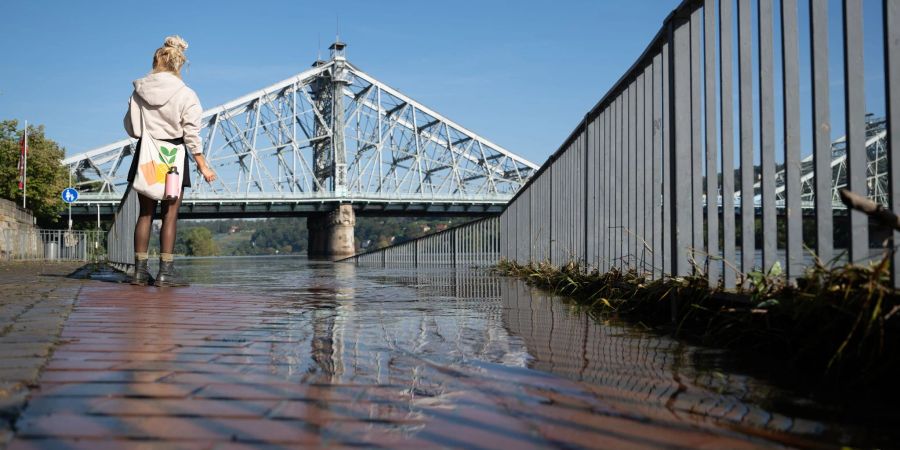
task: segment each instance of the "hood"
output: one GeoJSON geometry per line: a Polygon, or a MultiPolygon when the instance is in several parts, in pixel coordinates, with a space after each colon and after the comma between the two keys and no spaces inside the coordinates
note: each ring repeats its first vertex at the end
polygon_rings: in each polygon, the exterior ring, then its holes
{"type": "Polygon", "coordinates": [[[133,83],[135,91],[148,105],[156,107],[166,104],[185,84],[179,77],[167,72],[158,72],[134,81],[133,83]]]}

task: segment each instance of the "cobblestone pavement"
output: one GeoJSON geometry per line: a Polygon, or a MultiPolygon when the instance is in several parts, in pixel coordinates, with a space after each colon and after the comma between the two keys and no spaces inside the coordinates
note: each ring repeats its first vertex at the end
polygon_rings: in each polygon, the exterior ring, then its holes
{"type": "MultiPolygon", "coordinates": [[[[519,449],[556,447],[625,448],[753,448],[773,445],[772,441],[723,428],[695,426],[673,418],[650,418],[629,408],[626,403],[608,402],[589,386],[538,371],[474,361],[459,366],[434,362],[441,356],[429,350],[445,338],[425,339],[413,328],[404,343],[397,335],[383,339],[367,325],[342,319],[353,315],[321,300],[347,294],[310,287],[304,300],[205,287],[165,289],[89,281],[84,283],[55,350],[17,425],[10,449],[104,449],[108,448],[177,449],[305,448],[326,446],[412,448],[458,447],[519,449]],[[354,324],[366,329],[366,338],[352,338],[354,324]],[[414,351],[404,350],[411,341],[414,351]]],[[[35,322],[26,322],[24,313],[13,323],[55,330],[82,283],[58,279],[35,286],[32,277],[3,289],[43,299],[33,303],[35,322]]],[[[53,332],[42,339],[11,332],[26,353],[47,355],[53,332]],[[47,342],[47,347],[32,346],[36,341],[47,342]]],[[[396,320],[388,309],[374,323],[388,330],[396,320]]],[[[356,288],[355,296],[380,301],[378,291],[356,288]]],[[[23,379],[36,373],[22,372],[23,379]]],[[[480,338],[470,344],[483,345],[480,338]]]]}
{"type": "Polygon", "coordinates": [[[64,278],[81,264],[79,263],[39,263],[17,262],[13,263],[0,263],[0,448],[12,437],[11,426],[27,400],[29,388],[37,383],[38,377],[56,345],[65,319],[71,311],[82,281],[64,278]]]}

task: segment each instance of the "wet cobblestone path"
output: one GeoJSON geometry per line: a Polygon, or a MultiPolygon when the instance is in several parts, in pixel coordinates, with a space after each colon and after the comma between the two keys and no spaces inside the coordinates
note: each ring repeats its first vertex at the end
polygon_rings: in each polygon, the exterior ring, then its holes
{"type": "Polygon", "coordinates": [[[188,275],[196,281],[193,287],[161,289],[85,280],[61,332],[61,341],[44,369],[16,426],[10,448],[104,449],[109,448],[171,449],[296,448],[328,446],[411,448],[746,448],[821,445],[824,426],[816,421],[771,412],[759,406],[769,389],[747,377],[691,368],[692,350],[672,340],[595,320],[516,281],[494,277],[482,271],[453,272],[443,268],[412,270],[357,267],[291,258],[238,258],[182,261],[188,275]]]}
{"type": "Polygon", "coordinates": [[[60,264],[15,263],[0,265],[0,449],[12,436],[12,425],[27,401],[29,388],[36,385],[41,371],[58,342],[63,323],[72,309],[82,283],[82,281],[64,278],[81,264],[72,263],[60,264]]]}

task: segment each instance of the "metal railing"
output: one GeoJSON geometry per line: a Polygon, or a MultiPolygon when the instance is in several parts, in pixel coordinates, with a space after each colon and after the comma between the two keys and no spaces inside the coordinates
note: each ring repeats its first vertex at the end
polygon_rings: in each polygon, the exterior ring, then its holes
{"type": "Polygon", "coordinates": [[[126,270],[128,266],[134,264],[134,244],[133,239],[135,226],[138,220],[140,207],[137,192],[129,188],[122,198],[115,214],[112,226],[107,234],[108,256],[109,263],[121,270],[126,270]]]}
{"type": "Polygon", "coordinates": [[[352,256],[337,262],[352,262],[360,264],[424,266],[429,265],[448,265],[466,267],[481,267],[495,264],[499,260],[500,240],[499,217],[493,216],[480,219],[435,233],[398,244],[352,256]]]}
{"type": "MultiPolygon", "coordinates": [[[[501,215],[501,257],[523,263],[548,260],[557,265],[576,260],[605,272],[611,269],[638,270],[656,277],[704,272],[711,283],[734,287],[744,273],[757,269],[768,270],[779,262],[790,278],[800,275],[812,259],[804,249],[801,191],[801,94],[800,41],[809,45],[809,75],[802,80],[810,87],[811,138],[815,177],[815,236],[807,236],[820,260],[829,261],[837,254],[833,237],[835,212],[832,203],[832,112],[829,108],[829,21],[837,14],[843,30],[843,67],[848,185],[853,192],[867,193],[866,102],[864,95],[862,0],[844,0],[842,11],[829,11],[828,1],[810,0],[801,18],[797,0],[686,0],[668,17],[661,29],[637,61],[589,113],[528,184],[521,189],[501,215]],[[736,185],[751,186],[760,179],[761,208],[754,214],[739,213],[754,210],[754,196],[744,195],[735,206],[736,185]],[[783,164],[786,208],[776,211],[776,167],[783,164]],[[722,208],[706,208],[704,199],[722,197],[722,208]],[[779,246],[779,221],[784,225],[784,244],[779,246]],[[780,58],[776,61],[775,45],[780,46],[780,58]]],[[[884,58],[889,168],[889,208],[900,212],[900,145],[889,137],[899,135],[900,113],[900,1],[882,1],[884,51],[875,57],[884,58]]],[[[848,261],[859,262],[871,258],[868,218],[860,213],[849,213],[848,261]]],[[[900,251],[893,258],[893,277],[900,282],[900,251]]]]}
{"type": "Polygon", "coordinates": [[[29,228],[7,229],[0,230],[0,260],[10,261],[23,260],[68,261],[95,261],[101,259],[105,253],[105,238],[103,232],[98,230],[46,230],[29,228]]]}

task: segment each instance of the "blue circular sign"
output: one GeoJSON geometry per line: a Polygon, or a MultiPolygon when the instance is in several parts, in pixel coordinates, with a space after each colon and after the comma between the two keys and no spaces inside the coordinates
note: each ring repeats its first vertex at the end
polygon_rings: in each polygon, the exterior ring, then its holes
{"type": "Polygon", "coordinates": [[[64,202],[69,203],[74,203],[78,198],[79,194],[77,190],[70,187],[63,190],[61,196],[64,202]]]}

